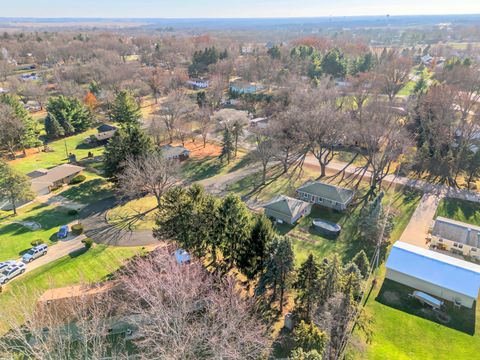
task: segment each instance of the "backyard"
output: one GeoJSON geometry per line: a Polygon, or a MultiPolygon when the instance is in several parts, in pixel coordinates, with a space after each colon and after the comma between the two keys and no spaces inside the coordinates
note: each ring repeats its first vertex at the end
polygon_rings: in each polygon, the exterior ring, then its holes
{"type": "MultiPolygon", "coordinates": [[[[446,319],[440,318],[407,296],[411,289],[384,279],[386,267],[382,266],[377,277],[378,281],[371,293],[366,305],[366,313],[371,315],[373,335],[372,342],[364,352],[351,351],[355,358],[372,359],[451,359],[454,353],[456,360],[477,358],[480,350],[480,314],[475,303],[473,310],[463,308],[455,309],[447,302],[446,319]]],[[[435,216],[441,216],[475,225],[480,225],[480,203],[447,198],[441,200],[435,216]]]]}

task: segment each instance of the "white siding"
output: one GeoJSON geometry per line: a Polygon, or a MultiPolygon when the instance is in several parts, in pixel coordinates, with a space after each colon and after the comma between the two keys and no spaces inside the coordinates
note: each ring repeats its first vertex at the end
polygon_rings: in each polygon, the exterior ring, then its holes
{"type": "Polygon", "coordinates": [[[472,308],[473,303],[476,299],[467,296],[450,290],[433,284],[429,283],[417,278],[395,271],[396,270],[387,269],[386,278],[397,282],[432,295],[452,302],[456,300],[460,302],[464,307],[472,308]]]}

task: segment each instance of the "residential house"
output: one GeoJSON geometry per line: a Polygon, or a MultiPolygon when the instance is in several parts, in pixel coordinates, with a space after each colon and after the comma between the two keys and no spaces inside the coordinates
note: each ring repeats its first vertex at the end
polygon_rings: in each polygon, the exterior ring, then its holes
{"type": "Polygon", "coordinates": [[[161,152],[163,156],[167,159],[177,159],[181,161],[188,159],[190,155],[190,151],[184,147],[182,146],[178,146],[166,145],[161,148],[161,152]]]}
{"type": "Polygon", "coordinates": [[[386,278],[412,288],[442,299],[450,301],[468,308],[472,308],[474,303],[477,299],[480,286],[480,266],[466,261],[433,251],[402,242],[397,241],[393,246],[386,263],[386,278]]]}
{"type": "Polygon", "coordinates": [[[189,85],[195,89],[207,89],[209,86],[209,82],[208,80],[200,79],[190,79],[192,80],[188,80],[187,83],[189,85]]]}
{"type": "Polygon", "coordinates": [[[265,215],[270,218],[280,223],[286,223],[292,225],[298,222],[299,219],[304,216],[308,216],[310,214],[312,206],[310,203],[297,199],[282,195],[281,195],[270,201],[270,202],[263,206],[265,215]]]}
{"type": "Polygon", "coordinates": [[[103,145],[107,144],[110,139],[115,135],[116,131],[117,130],[111,130],[109,131],[102,132],[100,133],[94,134],[84,140],[85,143],[93,145],[93,144],[98,145],[103,145]]]}
{"type": "Polygon", "coordinates": [[[78,166],[70,164],[63,164],[50,169],[39,169],[27,174],[31,179],[31,186],[34,193],[38,196],[45,195],[49,193],[53,190],[60,187],[65,184],[67,184],[85,168],[78,166]]]}
{"type": "Polygon", "coordinates": [[[318,181],[308,181],[296,190],[297,198],[315,204],[341,211],[344,211],[352,201],[354,195],[354,191],[350,189],[344,188],[318,181]]]}
{"type": "Polygon", "coordinates": [[[446,218],[442,217],[437,217],[431,230],[430,240],[431,240],[430,246],[437,249],[451,252],[451,253],[463,256],[470,257],[476,261],[480,261],[480,227],[446,218]]]}
{"type": "Polygon", "coordinates": [[[268,124],[268,121],[269,119],[265,117],[260,117],[262,118],[257,118],[249,120],[250,127],[255,128],[255,127],[260,128],[266,128],[268,124]]]}

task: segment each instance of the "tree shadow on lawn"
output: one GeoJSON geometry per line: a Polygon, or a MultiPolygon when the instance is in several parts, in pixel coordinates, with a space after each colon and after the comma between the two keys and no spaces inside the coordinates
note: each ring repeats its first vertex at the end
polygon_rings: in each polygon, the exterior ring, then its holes
{"type": "Polygon", "coordinates": [[[91,201],[99,200],[112,195],[111,189],[107,188],[108,183],[105,179],[97,178],[82,183],[78,185],[72,187],[62,192],[61,195],[69,200],[74,201],[81,203],[87,203],[91,201]]]}
{"type": "Polygon", "coordinates": [[[196,181],[203,180],[207,178],[211,177],[219,173],[226,163],[221,163],[217,156],[210,156],[205,158],[199,159],[190,159],[186,162],[184,164],[182,171],[187,178],[191,181],[196,181]]]}
{"type": "Polygon", "coordinates": [[[87,247],[83,247],[83,248],[78,249],[71,252],[67,255],[71,258],[75,258],[84,254],[89,250],[87,247]]]}
{"type": "Polygon", "coordinates": [[[401,311],[433,322],[473,336],[475,332],[476,310],[476,301],[471,310],[465,307],[455,308],[451,302],[442,299],[445,304],[445,308],[441,311],[435,311],[427,306],[423,306],[419,301],[407,295],[416,290],[388,279],[385,279],[379,292],[375,300],[380,303],[387,306],[401,311]]]}
{"type": "MultiPolygon", "coordinates": [[[[444,216],[450,218],[455,219],[458,212],[462,213],[465,220],[473,223],[477,223],[475,215],[480,211],[480,204],[473,202],[465,200],[449,199],[448,198],[443,200],[442,205],[441,205],[445,213],[444,216]]],[[[479,225],[478,223],[475,225],[479,225]]]]}

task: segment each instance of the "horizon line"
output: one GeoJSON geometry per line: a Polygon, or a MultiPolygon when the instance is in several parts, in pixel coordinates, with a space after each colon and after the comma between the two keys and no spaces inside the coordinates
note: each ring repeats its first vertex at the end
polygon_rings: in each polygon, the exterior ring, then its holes
{"type": "Polygon", "coordinates": [[[330,15],[308,16],[294,16],[254,17],[221,17],[223,16],[215,17],[102,17],[94,17],[78,16],[80,17],[64,16],[33,17],[31,16],[0,16],[0,20],[27,20],[31,19],[54,20],[72,20],[76,19],[89,20],[268,20],[299,19],[320,19],[343,18],[380,17],[398,18],[401,17],[419,17],[423,16],[427,17],[442,16],[480,16],[480,13],[444,13],[416,14],[396,14],[374,14],[352,15],[330,15]]]}

